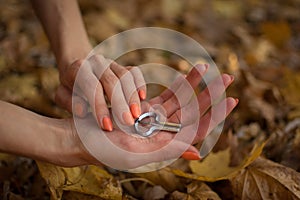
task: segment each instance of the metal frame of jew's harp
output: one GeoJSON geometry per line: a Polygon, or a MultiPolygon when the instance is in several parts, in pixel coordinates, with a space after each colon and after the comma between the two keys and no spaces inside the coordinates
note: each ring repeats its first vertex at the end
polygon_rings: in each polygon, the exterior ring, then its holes
{"type": "Polygon", "coordinates": [[[181,129],[181,124],[172,123],[168,122],[161,122],[159,116],[159,115],[154,112],[145,112],[147,113],[143,113],[140,117],[135,120],[134,127],[137,134],[144,137],[148,137],[152,135],[154,132],[159,131],[166,131],[174,133],[178,133],[181,129]],[[141,130],[140,126],[143,124],[150,125],[150,127],[147,131],[141,130]],[[153,118],[155,122],[151,122],[151,121],[148,123],[142,121],[147,118],[153,118]]]}

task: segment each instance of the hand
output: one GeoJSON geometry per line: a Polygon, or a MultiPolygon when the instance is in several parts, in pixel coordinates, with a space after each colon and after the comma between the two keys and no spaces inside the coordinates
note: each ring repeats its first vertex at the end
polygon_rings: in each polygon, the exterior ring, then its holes
{"type": "Polygon", "coordinates": [[[74,62],[68,67],[64,68],[65,70],[60,73],[61,84],[58,89],[56,95],[56,102],[70,112],[72,112],[72,91],[73,93],[73,110],[77,116],[83,117],[87,114],[88,102],[92,110],[94,116],[99,125],[103,130],[112,131],[113,127],[109,110],[105,98],[106,95],[110,103],[114,105],[112,109],[119,121],[126,125],[133,125],[134,121],[141,113],[141,108],[140,99],[143,100],[146,98],[146,88],[143,76],[140,70],[136,67],[126,68],[100,55],[93,55],[87,60],[78,60],[74,62]]]}
{"type": "Polygon", "coordinates": [[[82,146],[82,153],[84,158],[81,162],[71,163],[75,165],[88,164],[101,164],[100,161],[114,168],[121,169],[132,169],[149,163],[167,160],[177,158],[184,152],[186,158],[193,158],[193,155],[199,155],[199,151],[192,145],[202,140],[220,123],[226,118],[237,104],[238,100],[230,97],[222,100],[218,103],[213,105],[225,91],[228,86],[233,82],[233,77],[226,74],[224,74],[208,84],[207,88],[199,93],[196,98],[198,105],[198,110],[195,110],[195,103],[189,99],[193,99],[193,94],[183,87],[184,82],[188,82],[192,88],[196,88],[207,70],[207,66],[202,65],[198,65],[191,70],[185,79],[181,78],[177,79],[170,89],[166,90],[159,96],[142,105],[143,110],[147,110],[157,104],[161,104],[167,116],[167,121],[170,121],[179,123],[178,119],[183,119],[182,123],[183,127],[180,133],[182,137],[177,137],[179,133],[175,135],[168,132],[159,131],[159,133],[147,138],[138,138],[117,128],[111,132],[101,132],[97,127],[90,116],[85,119],[78,119],[76,125],[72,124],[73,130],[72,134],[76,141],[80,142],[78,135],[84,141],[85,147],[80,144],[77,146],[82,146]],[[201,118],[195,118],[198,114],[201,118]],[[195,127],[195,123],[200,124],[195,127]],[[93,150],[92,155],[89,153],[93,150]],[[193,136],[192,132],[196,133],[193,136]]]}

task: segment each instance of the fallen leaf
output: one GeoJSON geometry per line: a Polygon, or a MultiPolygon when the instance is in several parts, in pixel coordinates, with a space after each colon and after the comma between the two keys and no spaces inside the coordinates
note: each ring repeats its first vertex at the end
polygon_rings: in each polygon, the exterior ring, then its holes
{"type": "Polygon", "coordinates": [[[254,161],[261,153],[265,144],[264,142],[254,146],[248,157],[245,158],[239,166],[234,167],[230,167],[230,149],[228,148],[225,150],[214,153],[210,153],[203,161],[190,161],[190,167],[193,173],[194,174],[184,172],[180,170],[176,169],[171,169],[172,173],[179,176],[191,179],[212,182],[220,180],[228,179],[232,177],[242,169],[246,167],[254,161]]]}
{"type": "Polygon", "coordinates": [[[26,108],[36,112],[41,113],[48,116],[57,117],[65,116],[64,111],[53,105],[53,96],[51,100],[50,97],[54,95],[54,91],[58,83],[58,78],[56,72],[50,73],[51,69],[40,69],[38,74],[37,72],[30,73],[26,73],[19,75],[12,73],[0,80],[0,99],[26,108]],[[44,76],[49,76],[48,79],[44,76]],[[52,80],[49,80],[50,76],[52,80]],[[42,91],[40,90],[42,86],[42,91]],[[51,91],[53,94],[51,95],[51,91]]]}
{"type": "Polygon", "coordinates": [[[91,195],[89,195],[77,192],[69,191],[65,191],[63,195],[62,200],[103,200],[103,198],[91,195]]]}
{"type": "Polygon", "coordinates": [[[60,200],[62,197],[64,191],[72,191],[92,195],[106,199],[122,199],[122,190],[120,186],[113,178],[109,173],[102,169],[96,166],[88,166],[82,167],[66,168],[60,167],[47,163],[37,162],[41,175],[46,181],[50,190],[53,200],[60,200]]]}
{"type": "Polygon", "coordinates": [[[230,179],[236,199],[272,199],[276,200],[287,199],[300,199],[300,174],[294,170],[261,157],[259,157],[249,166],[239,171],[237,175],[231,178],[230,179]]]}
{"type": "Polygon", "coordinates": [[[57,68],[51,67],[47,67],[49,68],[40,68],[38,71],[40,82],[42,88],[42,92],[50,99],[53,101],[54,101],[55,94],[58,86],[60,82],[59,79],[59,74],[57,68]]]}
{"type": "Polygon", "coordinates": [[[178,177],[173,174],[169,172],[168,168],[164,168],[159,170],[145,173],[141,173],[135,174],[138,176],[146,179],[152,182],[153,183],[161,186],[168,191],[173,191],[180,188],[183,188],[183,184],[178,177]]]}
{"type": "Polygon", "coordinates": [[[283,47],[291,37],[291,31],[289,25],[284,21],[277,21],[275,22],[266,22],[261,24],[261,30],[267,39],[271,41],[273,43],[278,47],[283,47]]]}
{"type": "Polygon", "coordinates": [[[148,187],[144,192],[143,199],[146,200],[156,200],[163,199],[168,193],[165,189],[158,185],[152,187],[148,187]]]}
{"type": "Polygon", "coordinates": [[[279,89],[287,103],[292,106],[297,107],[299,108],[300,106],[300,82],[300,73],[294,70],[289,69],[285,69],[283,72],[283,78],[281,82],[280,81],[279,89]]]}
{"type": "Polygon", "coordinates": [[[222,199],[218,196],[218,194],[211,190],[211,188],[204,183],[199,181],[195,181],[193,182],[187,186],[187,193],[183,193],[178,191],[173,192],[170,197],[169,199],[174,200],[188,199],[191,200],[218,200],[222,199]]]}

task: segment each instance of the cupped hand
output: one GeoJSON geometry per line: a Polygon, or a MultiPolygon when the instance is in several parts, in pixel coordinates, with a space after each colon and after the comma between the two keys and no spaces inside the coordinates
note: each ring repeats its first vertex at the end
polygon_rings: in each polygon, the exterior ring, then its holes
{"type": "Polygon", "coordinates": [[[233,82],[233,77],[224,73],[208,84],[206,88],[196,95],[182,86],[188,83],[192,89],[196,88],[207,70],[208,65],[196,65],[185,78],[180,77],[174,82],[170,88],[166,90],[160,95],[152,99],[148,102],[144,102],[142,106],[142,111],[147,111],[150,109],[156,109],[154,105],[162,105],[158,110],[163,109],[167,120],[172,122],[181,123],[183,126],[180,133],[174,134],[167,132],[161,131],[148,138],[137,137],[133,131],[123,130],[116,128],[111,132],[107,132],[99,130],[93,121],[92,116],[85,119],[77,119],[74,128],[74,135],[79,137],[84,147],[82,151],[84,152],[85,163],[94,164],[98,164],[103,163],[111,167],[119,169],[132,169],[149,163],[175,159],[182,156],[188,159],[193,159],[197,154],[199,157],[199,150],[194,147],[193,144],[200,142],[219,124],[229,115],[239,101],[231,97],[220,99],[228,86],[233,82]],[[195,106],[195,101],[199,105],[195,106]]]}
{"type": "Polygon", "coordinates": [[[64,70],[60,74],[61,85],[59,87],[56,94],[56,102],[71,113],[73,111],[76,116],[83,117],[88,113],[88,105],[89,105],[98,124],[103,130],[110,131],[114,130],[108,106],[109,103],[113,104],[113,110],[119,121],[126,125],[133,125],[134,121],[141,113],[141,105],[140,100],[144,100],[146,97],[146,88],[143,76],[139,68],[135,67],[126,68],[111,60],[105,58],[101,55],[94,55],[85,60],[77,60],[64,70]],[[73,103],[72,100],[72,93],[73,95],[73,103]]]}

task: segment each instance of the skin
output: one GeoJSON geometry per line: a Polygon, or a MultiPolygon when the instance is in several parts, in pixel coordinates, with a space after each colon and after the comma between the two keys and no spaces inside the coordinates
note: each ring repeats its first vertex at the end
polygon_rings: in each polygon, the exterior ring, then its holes
{"type": "Polygon", "coordinates": [[[144,79],[142,74],[137,68],[131,70],[114,62],[100,55],[93,56],[84,61],[91,63],[90,67],[84,68],[84,78],[79,77],[78,85],[80,90],[73,98],[74,104],[74,109],[72,109],[72,95],[74,83],[77,73],[86,57],[92,49],[86,32],[78,6],[77,1],[73,0],[49,0],[45,1],[35,0],[31,0],[34,9],[41,22],[48,37],[53,51],[57,61],[61,83],[56,94],[56,102],[70,112],[74,111],[77,116],[84,117],[87,112],[87,104],[91,106],[95,118],[102,129],[109,131],[113,130],[111,115],[105,100],[105,94],[111,102],[113,88],[116,88],[115,93],[118,100],[119,107],[115,108],[116,117],[125,125],[132,125],[134,121],[141,113],[141,106],[140,101],[146,99],[146,88],[144,79]],[[97,88],[89,88],[91,84],[98,85],[94,82],[100,83],[97,88]],[[117,85],[118,81],[122,84],[117,85]],[[125,73],[127,77],[123,77],[125,73]]]}
{"type": "MultiPolygon", "coordinates": [[[[90,164],[102,165],[102,163],[97,160],[86,150],[79,137],[72,118],[68,119],[58,119],[48,118],[8,103],[0,101],[0,111],[2,114],[0,117],[0,151],[28,157],[49,162],[61,166],[76,166],[90,164]]],[[[238,100],[231,97],[225,98],[216,104],[211,104],[220,97],[225,90],[233,81],[232,75],[223,74],[213,81],[201,92],[197,96],[196,100],[199,104],[199,108],[198,112],[201,117],[197,119],[200,124],[193,139],[193,144],[197,143],[202,140],[215,127],[227,117],[238,103],[238,100]],[[226,103],[226,110],[225,115],[212,115],[213,110],[220,111],[226,103]],[[212,94],[208,92],[208,88],[214,92],[212,101],[212,94]],[[220,90],[219,88],[225,88],[220,90]]],[[[123,132],[116,127],[113,131],[109,132],[105,131],[100,133],[108,138],[113,143],[125,150],[138,153],[146,153],[154,151],[163,147],[169,143],[174,139],[175,135],[167,132],[160,132],[152,137],[146,138],[137,138],[123,132]]],[[[161,95],[142,104],[142,109],[146,110],[153,105],[159,103],[168,113],[167,120],[173,122],[179,122],[177,116],[186,111],[187,115],[186,121],[180,121],[183,125],[182,131],[183,135],[190,133],[190,127],[195,121],[193,112],[187,112],[195,107],[189,103],[182,105],[168,102],[174,102],[174,93],[169,90],[165,90],[161,95]]],[[[198,153],[198,150],[193,146],[189,144],[184,144],[184,141],[178,141],[170,150],[160,154],[142,159],[136,159],[140,157],[131,157],[127,156],[113,155],[108,150],[101,153],[108,159],[114,159],[117,157],[124,168],[133,168],[156,161],[162,161],[178,157],[178,153],[187,148],[187,152],[198,153]]],[[[185,78],[192,87],[196,87],[207,70],[201,71],[201,67],[197,66],[191,70],[191,72],[185,78]]],[[[183,79],[174,82],[173,86],[175,93],[182,90],[180,88],[183,79]]],[[[91,128],[87,132],[94,131],[99,135],[99,129],[92,126],[87,126],[91,128]]],[[[179,100],[188,98],[185,93],[183,96],[176,96],[179,100]]],[[[85,122],[93,121],[93,117],[87,117],[85,122]]],[[[102,145],[100,139],[99,146],[102,145]]]]}
{"type": "MultiPolygon", "coordinates": [[[[125,150],[138,153],[148,153],[161,148],[173,140],[174,135],[167,132],[161,132],[152,137],[139,139],[123,132],[118,127],[113,128],[110,112],[117,113],[116,118],[124,125],[132,125],[138,116],[156,104],[160,105],[166,112],[167,120],[179,123],[180,115],[188,113],[184,119],[186,121],[180,121],[184,126],[181,131],[188,136],[191,131],[191,124],[195,123],[194,114],[194,105],[188,101],[192,94],[187,94],[184,87],[181,87],[183,78],[176,81],[173,86],[174,92],[167,90],[158,97],[146,102],[140,103],[146,96],[146,88],[142,73],[136,68],[126,68],[100,55],[94,56],[84,60],[92,48],[89,42],[77,4],[74,0],[50,0],[46,1],[32,0],[33,6],[43,25],[57,60],[61,83],[56,94],[56,102],[71,112],[73,100],[75,115],[82,117],[86,124],[96,118],[98,127],[89,126],[94,134],[99,134],[98,126],[105,130],[102,134],[115,144],[125,150]],[[112,110],[108,110],[104,95],[112,102],[112,93],[115,88],[118,102],[112,110]],[[72,97],[75,79],[78,80],[78,89],[72,97]],[[88,103],[92,109],[92,115],[88,115],[87,108],[88,103]],[[82,68],[83,63],[90,63],[89,67],[82,68]],[[82,73],[77,77],[78,71],[82,69],[82,73]],[[179,105],[178,100],[185,103],[179,105]],[[176,98],[173,93],[177,94],[176,98]]],[[[3,114],[0,118],[0,151],[24,156],[63,166],[75,166],[89,164],[102,164],[87,151],[80,140],[73,119],[59,119],[47,118],[11,104],[0,101],[0,110],[3,114]]],[[[193,143],[199,142],[219,123],[224,120],[236,105],[238,101],[232,98],[227,98],[212,107],[212,99],[216,99],[225,91],[217,89],[226,87],[232,83],[233,79],[228,75],[222,75],[217,82],[210,84],[213,94],[205,90],[198,95],[197,100],[199,105],[200,125],[193,143]],[[225,115],[212,115],[213,110],[217,113],[227,104],[225,115]]],[[[103,151],[104,155],[108,160],[117,158],[124,168],[134,168],[155,161],[160,161],[178,157],[185,150],[183,157],[190,159],[199,159],[198,150],[183,140],[176,143],[171,150],[155,156],[140,158],[116,155],[112,156],[110,152],[103,151]]],[[[207,69],[197,65],[186,78],[192,87],[196,87],[207,69]]]]}

